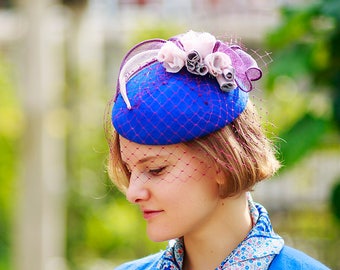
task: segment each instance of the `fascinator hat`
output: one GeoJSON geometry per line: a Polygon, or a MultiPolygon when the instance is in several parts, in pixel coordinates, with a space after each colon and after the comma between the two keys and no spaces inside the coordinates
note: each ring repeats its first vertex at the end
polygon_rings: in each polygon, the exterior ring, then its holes
{"type": "Polygon", "coordinates": [[[209,33],[201,33],[190,31],[184,34],[173,37],[168,40],[154,39],[145,41],[138,44],[130,50],[122,61],[117,86],[117,92],[112,110],[112,123],[118,134],[135,143],[151,145],[167,145],[190,141],[219,130],[234,121],[243,111],[247,104],[249,93],[253,88],[252,82],[262,78],[262,72],[254,59],[239,46],[225,43],[217,39],[209,33]]]}

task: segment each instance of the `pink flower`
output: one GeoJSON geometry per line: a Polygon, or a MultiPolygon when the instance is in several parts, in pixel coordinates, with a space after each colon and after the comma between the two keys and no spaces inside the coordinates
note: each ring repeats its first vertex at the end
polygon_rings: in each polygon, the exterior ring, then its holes
{"type": "Polygon", "coordinates": [[[222,74],[224,69],[232,67],[231,66],[231,60],[229,56],[224,53],[220,52],[217,52],[209,54],[205,57],[204,61],[208,68],[211,75],[217,76],[218,74],[222,74]]]}
{"type": "Polygon", "coordinates": [[[183,51],[172,42],[167,41],[161,48],[158,53],[157,58],[158,62],[163,62],[163,66],[164,66],[167,72],[176,73],[180,71],[185,64],[186,58],[186,53],[183,51]]]}
{"type": "Polygon", "coordinates": [[[205,58],[208,54],[212,53],[214,46],[215,46],[216,38],[212,35],[208,33],[200,33],[192,31],[187,32],[187,33],[180,37],[181,44],[183,45],[184,50],[188,53],[192,52],[193,51],[197,51],[201,57],[201,58],[205,58]]]}

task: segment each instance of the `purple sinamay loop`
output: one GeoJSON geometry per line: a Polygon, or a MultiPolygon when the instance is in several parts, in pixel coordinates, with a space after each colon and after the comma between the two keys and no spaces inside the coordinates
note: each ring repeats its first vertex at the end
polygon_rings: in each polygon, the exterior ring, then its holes
{"type": "Polygon", "coordinates": [[[255,61],[252,56],[251,56],[243,50],[237,45],[233,45],[229,46],[222,42],[221,41],[217,41],[213,50],[215,52],[223,52],[227,54],[230,58],[232,62],[232,66],[234,67],[235,71],[235,80],[242,91],[248,92],[253,89],[252,81],[259,80],[262,76],[262,72],[255,61]]]}
{"type": "Polygon", "coordinates": [[[118,82],[117,86],[116,99],[119,93],[120,93],[127,106],[128,109],[131,109],[131,105],[127,93],[126,88],[126,84],[131,76],[138,72],[150,64],[156,61],[156,58],[159,50],[164,44],[167,40],[157,39],[153,39],[151,40],[147,40],[140,43],[133,47],[127,54],[124,58],[120,67],[118,82]]]}

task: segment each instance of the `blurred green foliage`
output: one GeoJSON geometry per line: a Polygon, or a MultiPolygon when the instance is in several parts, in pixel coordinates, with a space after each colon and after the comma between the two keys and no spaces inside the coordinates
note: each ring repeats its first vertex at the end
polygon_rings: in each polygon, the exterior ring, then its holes
{"type": "Polygon", "coordinates": [[[19,140],[22,133],[23,118],[19,103],[16,88],[15,90],[13,67],[3,54],[0,54],[0,186],[1,184],[0,193],[0,270],[5,270],[10,269],[10,254],[12,241],[11,236],[14,214],[14,203],[17,197],[15,181],[17,177],[18,168],[19,144],[19,140]]]}
{"type": "Polygon", "coordinates": [[[283,162],[287,168],[294,164],[313,148],[318,147],[328,147],[337,143],[339,138],[340,120],[339,114],[340,100],[340,2],[336,0],[319,0],[299,7],[295,5],[281,8],[281,24],[267,36],[267,45],[273,52],[274,61],[270,68],[267,85],[272,98],[278,100],[277,93],[282,90],[291,95],[285,97],[285,102],[276,102],[277,110],[280,114],[280,126],[284,121],[284,128],[278,136],[284,140],[280,144],[283,162]],[[304,102],[299,102],[302,94],[304,102]],[[335,138],[330,141],[330,137],[335,138]]]}
{"type": "MultiPolygon", "coordinates": [[[[296,164],[311,151],[317,147],[333,151],[339,151],[340,129],[340,0],[321,0],[308,3],[300,7],[295,5],[281,8],[281,24],[267,36],[267,45],[273,52],[274,61],[270,68],[267,84],[267,88],[274,112],[274,123],[282,127],[278,136],[283,140],[278,142],[281,158],[284,165],[283,169],[288,169],[296,164]],[[282,91],[286,93],[282,96],[282,91]]],[[[308,238],[315,239],[316,249],[321,253],[319,257],[333,269],[340,269],[336,246],[340,243],[339,224],[335,222],[323,212],[316,213],[314,208],[311,214],[305,215],[307,213],[291,213],[294,229],[298,225],[297,220],[304,224],[308,238]],[[327,220],[326,224],[317,223],[314,215],[318,216],[317,220],[327,220]],[[317,225],[313,232],[311,228],[312,224],[317,225]],[[323,232],[326,236],[324,238],[320,237],[323,232]],[[303,214],[301,218],[297,219],[297,216],[303,214]]],[[[336,219],[340,216],[340,208],[339,183],[330,192],[330,211],[336,219]]],[[[289,219],[285,219],[285,230],[289,230],[289,219]]],[[[289,232],[290,235],[304,235],[300,233],[289,232]]]]}
{"type": "Polygon", "coordinates": [[[327,121],[321,118],[318,118],[308,113],[306,113],[289,129],[281,133],[280,136],[285,141],[281,141],[277,144],[279,144],[280,153],[283,155],[285,168],[289,168],[298,162],[311,148],[315,148],[318,144],[327,129],[327,121]],[[290,142],[286,144],[286,140],[290,142]]]}
{"type": "Polygon", "coordinates": [[[174,21],[170,22],[165,21],[157,22],[157,25],[144,19],[140,21],[139,26],[138,28],[131,32],[131,38],[127,44],[127,47],[130,48],[136,44],[145,40],[154,38],[167,40],[168,38],[176,35],[183,32],[187,31],[183,25],[180,25],[173,22],[174,21]]]}
{"type": "Polygon", "coordinates": [[[330,195],[331,209],[334,214],[335,217],[339,223],[339,229],[340,227],[340,189],[340,177],[339,177],[334,185],[334,186],[330,195]]]}
{"type": "Polygon", "coordinates": [[[331,212],[321,207],[313,208],[306,207],[303,209],[296,209],[284,210],[272,213],[271,214],[271,219],[277,233],[284,237],[286,244],[295,247],[320,260],[333,270],[340,269],[340,262],[338,256],[338,248],[340,244],[340,224],[333,217],[331,212]]]}

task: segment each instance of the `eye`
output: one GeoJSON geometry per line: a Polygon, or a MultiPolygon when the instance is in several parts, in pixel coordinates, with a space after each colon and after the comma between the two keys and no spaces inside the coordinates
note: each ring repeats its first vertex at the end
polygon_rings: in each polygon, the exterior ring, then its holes
{"type": "Polygon", "coordinates": [[[123,167],[129,175],[130,173],[131,175],[131,170],[130,166],[126,163],[123,163],[123,167]]]}
{"type": "Polygon", "coordinates": [[[166,168],[166,166],[162,166],[162,167],[155,168],[153,169],[149,169],[149,173],[155,176],[159,176],[159,175],[163,174],[166,168]]]}

